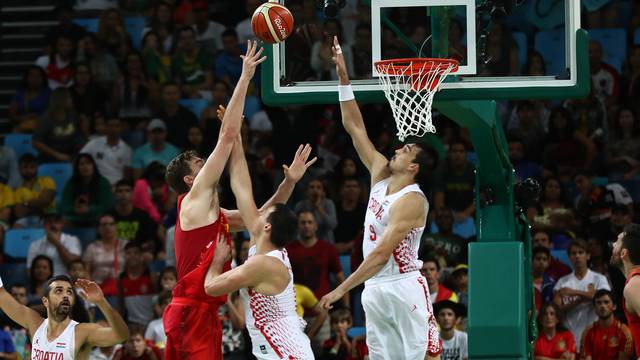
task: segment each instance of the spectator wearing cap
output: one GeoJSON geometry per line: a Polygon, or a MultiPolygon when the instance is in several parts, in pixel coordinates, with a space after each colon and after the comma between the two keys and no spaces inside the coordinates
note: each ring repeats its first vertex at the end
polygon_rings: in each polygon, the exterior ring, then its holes
{"type": "Polygon", "coordinates": [[[31,243],[29,247],[27,259],[27,265],[29,268],[36,256],[44,255],[51,259],[53,263],[53,276],[60,275],[68,275],[68,265],[74,261],[79,260],[82,252],[80,240],[75,236],[62,232],[64,222],[62,216],[58,214],[47,214],[44,219],[44,224],[45,236],[42,238],[31,243]]]}
{"type": "Polygon", "coordinates": [[[435,210],[435,222],[437,226],[438,232],[430,234],[424,234],[421,240],[421,244],[419,254],[425,254],[427,249],[432,247],[435,251],[437,255],[445,258],[448,265],[453,266],[457,264],[463,264],[467,262],[468,254],[468,240],[458,235],[453,232],[454,216],[454,212],[449,208],[441,208],[435,210]]]}
{"type": "Polygon", "coordinates": [[[197,118],[192,112],[179,103],[181,95],[180,86],[174,82],[165,82],[161,88],[161,99],[162,97],[161,108],[157,116],[164,121],[167,127],[167,141],[182,149],[186,148],[188,144],[188,135],[189,129],[193,126],[197,126],[197,118]]]}
{"type": "Polygon", "coordinates": [[[442,343],[442,351],[441,358],[449,360],[464,360],[468,359],[468,342],[467,333],[456,329],[461,317],[465,315],[465,310],[463,306],[450,300],[442,300],[434,304],[434,313],[440,329],[440,336],[442,343]]]}
{"type": "Polygon", "coordinates": [[[456,293],[455,293],[440,282],[440,265],[435,258],[427,258],[422,261],[424,262],[420,271],[426,279],[429,286],[429,294],[433,304],[441,301],[448,300],[455,302],[459,302],[456,293]]]}
{"type": "Polygon", "coordinates": [[[122,178],[130,178],[131,174],[132,151],[131,147],[122,140],[121,136],[123,129],[123,125],[120,118],[116,116],[110,116],[106,122],[106,135],[95,138],[91,140],[82,148],[80,152],[89,154],[95,159],[99,172],[113,185],[122,178]]]}
{"type": "Polygon", "coordinates": [[[454,268],[452,274],[451,272],[452,281],[455,287],[455,292],[458,298],[458,302],[464,306],[468,306],[468,266],[465,264],[459,264],[454,268]]]}
{"type": "Polygon", "coordinates": [[[15,205],[14,211],[16,219],[16,225],[19,227],[39,227],[41,223],[41,216],[47,212],[55,209],[55,197],[56,185],[53,179],[48,176],[37,176],[37,172],[38,162],[36,157],[29,152],[21,156],[19,163],[19,170],[22,181],[20,185],[16,188],[14,195],[15,205]]]}
{"type": "Polygon", "coordinates": [[[165,166],[176,156],[180,153],[179,149],[166,141],[167,135],[167,128],[164,122],[160,119],[156,118],[151,121],[147,127],[147,143],[141,146],[134,151],[132,165],[134,178],[140,178],[145,168],[151,163],[156,161],[165,166]]]}
{"type": "Polygon", "coordinates": [[[211,21],[209,18],[208,5],[206,1],[196,1],[193,5],[194,23],[193,27],[196,32],[196,39],[201,48],[211,54],[214,54],[223,48],[221,34],[225,31],[225,26],[217,22],[211,21]]]}
{"type": "Polygon", "coordinates": [[[546,272],[549,267],[549,263],[551,256],[549,249],[543,246],[535,246],[532,251],[532,270],[534,291],[536,310],[539,310],[543,303],[547,303],[553,300],[553,290],[555,286],[555,282],[546,272]]]}
{"type": "Polygon", "coordinates": [[[558,307],[563,315],[563,323],[572,333],[579,348],[580,344],[580,339],[585,328],[597,319],[593,304],[593,298],[596,291],[603,289],[610,290],[609,283],[604,275],[594,272],[587,267],[590,256],[589,247],[585,241],[581,239],[573,239],[569,245],[567,252],[574,271],[571,273],[559,279],[554,289],[554,302],[558,307]]]}

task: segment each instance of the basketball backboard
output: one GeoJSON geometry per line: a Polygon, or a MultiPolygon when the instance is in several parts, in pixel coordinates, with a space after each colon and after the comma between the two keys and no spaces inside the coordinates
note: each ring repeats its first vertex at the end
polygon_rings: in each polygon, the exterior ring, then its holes
{"type": "Polygon", "coordinates": [[[382,102],[384,98],[373,63],[383,59],[415,57],[450,57],[460,61],[460,68],[456,75],[447,78],[435,100],[564,98],[586,96],[589,88],[587,32],[580,29],[580,0],[348,0],[335,19],[325,18],[316,0],[277,0],[290,9],[295,19],[294,32],[284,43],[273,45],[265,44],[268,58],[263,67],[262,82],[262,97],[265,102],[272,105],[337,103],[337,85],[329,46],[332,34],[339,34],[355,92],[358,100],[382,102]]]}

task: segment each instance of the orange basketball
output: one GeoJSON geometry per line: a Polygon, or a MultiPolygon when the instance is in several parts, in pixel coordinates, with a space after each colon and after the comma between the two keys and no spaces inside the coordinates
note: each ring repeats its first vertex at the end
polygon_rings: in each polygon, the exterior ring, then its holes
{"type": "Polygon", "coordinates": [[[252,29],[256,36],[267,43],[279,43],[285,40],[291,33],[293,29],[294,23],[293,17],[290,11],[284,6],[277,3],[267,2],[259,6],[255,11],[252,17],[252,29]]]}

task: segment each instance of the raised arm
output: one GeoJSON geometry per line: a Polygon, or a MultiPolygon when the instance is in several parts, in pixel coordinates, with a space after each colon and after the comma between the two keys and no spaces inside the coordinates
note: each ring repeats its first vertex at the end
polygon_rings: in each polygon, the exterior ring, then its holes
{"type": "Polygon", "coordinates": [[[334,290],[322,298],[320,302],[325,309],[331,308],[331,304],[340,299],[349,291],[378,273],[387,262],[395,249],[411,230],[424,225],[426,214],[424,214],[425,199],[420,195],[416,193],[408,193],[402,197],[395,203],[392,206],[389,213],[390,219],[376,247],[364,260],[355,272],[354,272],[334,290]],[[423,214],[422,216],[416,216],[416,214],[423,214]]]}
{"type": "Polygon", "coordinates": [[[360,110],[355,100],[348,75],[344,57],[339,43],[337,37],[334,37],[334,44],[332,48],[333,57],[332,58],[336,66],[336,71],[339,79],[340,105],[342,116],[342,122],[345,129],[350,136],[357,152],[361,160],[370,172],[372,184],[376,183],[389,175],[388,170],[386,166],[388,161],[382,154],[377,151],[368,136],[360,110]]]}
{"type": "Polygon", "coordinates": [[[267,57],[260,57],[264,48],[257,49],[257,43],[254,41],[249,41],[245,55],[241,56],[243,60],[243,67],[241,76],[235,88],[226,113],[220,129],[218,140],[215,148],[194,180],[193,185],[187,196],[190,200],[202,198],[208,208],[211,202],[211,197],[214,193],[213,190],[218,182],[224,169],[234,143],[241,130],[242,122],[242,113],[249,84],[255,73],[256,66],[263,62],[267,57]]]}
{"type": "Polygon", "coordinates": [[[229,167],[231,188],[235,197],[239,212],[244,224],[250,235],[250,245],[254,245],[260,231],[259,213],[254,201],[251,179],[249,173],[244,151],[241,137],[237,136],[231,155],[229,167]]]}
{"type": "Polygon", "coordinates": [[[93,346],[104,347],[112,346],[123,342],[129,338],[129,331],[127,325],[118,312],[114,311],[105,298],[99,286],[94,282],[83,279],[78,279],[75,284],[84,291],[80,292],[83,299],[97,305],[100,310],[104,315],[108,323],[109,327],[104,327],[94,323],[86,323],[80,324],[82,332],[85,336],[86,342],[93,346]]]}
{"type": "Polygon", "coordinates": [[[0,307],[5,314],[15,322],[27,330],[32,334],[34,334],[37,328],[42,323],[43,319],[36,311],[19,303],[4,287],[0,278],[0,307]]]}

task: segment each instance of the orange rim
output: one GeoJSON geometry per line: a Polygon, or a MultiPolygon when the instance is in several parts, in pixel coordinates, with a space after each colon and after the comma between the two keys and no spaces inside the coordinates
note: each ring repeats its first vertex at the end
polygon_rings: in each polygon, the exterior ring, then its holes
{"type": "Polygon", "coordinates": [[[460,62],[454,59],[438,58],[404,58],[400,59],[392,59],[377,61],[374,63],[378,72],[390,75],[407,75],[407,69],[410,69],[410,74],[417,72],[427,71],[428,72],[443,72],[451,67],[450,72],[457,72],[460,62]],[[450,65],[448,66],[442,66],[440,65],[450,65]]]}

